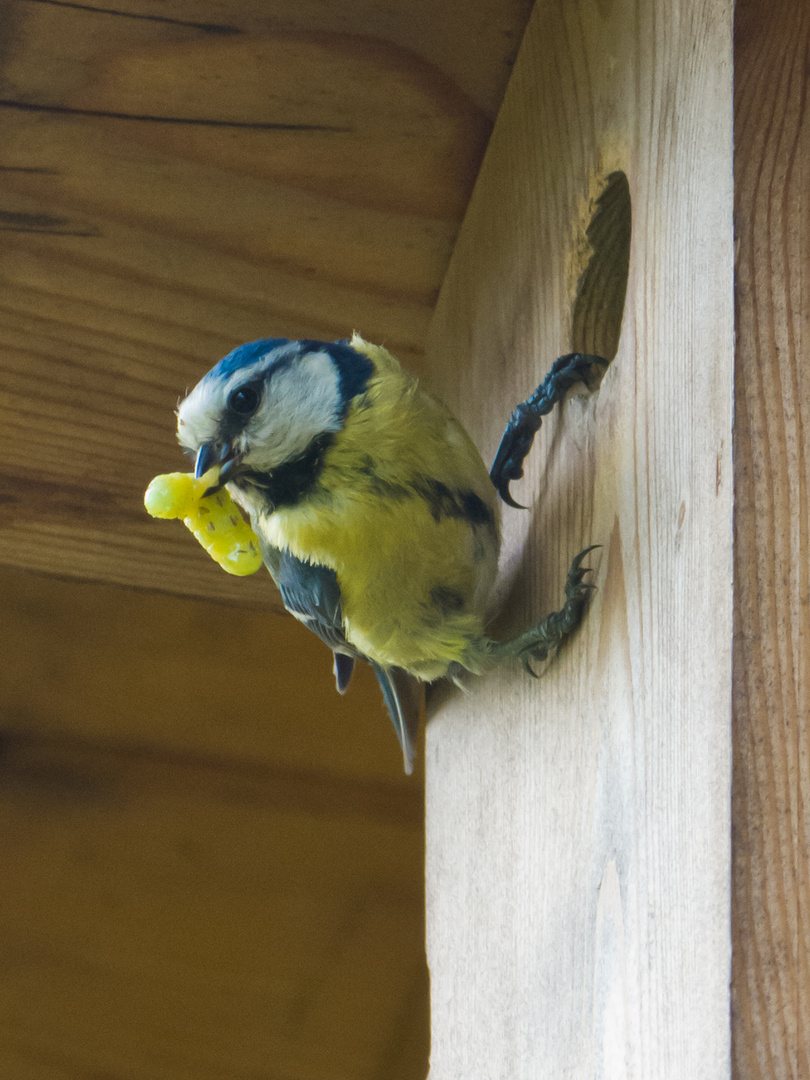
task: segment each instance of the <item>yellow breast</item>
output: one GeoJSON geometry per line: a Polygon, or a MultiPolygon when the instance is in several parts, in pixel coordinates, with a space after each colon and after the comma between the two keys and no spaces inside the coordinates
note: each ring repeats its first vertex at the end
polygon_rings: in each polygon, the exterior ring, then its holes
{"type": "Polygon", "coordinates": [[[383,664],[399,666],[426,680],[441,676],[451,662],[463,663],[471,643],[479,643],[496,570],[500,535],[497,498],[483,462],[467,434],[440,403],[421,390],[386,351],[366,345],[378,371],[367,392],[353,402],[345,426],[327,453],[316,488],[297,505],[278,510],[255,523],[272,545],[290,550],[297,558],[332,567],[340,585],[346,637],[361,653],[383,664]]]}

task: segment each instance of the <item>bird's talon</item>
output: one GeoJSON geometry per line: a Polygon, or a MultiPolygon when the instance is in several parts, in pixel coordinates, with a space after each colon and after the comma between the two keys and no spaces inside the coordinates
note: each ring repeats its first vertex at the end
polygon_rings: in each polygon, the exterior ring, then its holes
{"type": "Polygon", "coordinates": [[[527,509],[527,507],[517,502],[511,495],[507,486],[498,489],[499,495],[506,504],[513,508],[523,510],[527,509]]]}
{"type": "Polygon", "coordinates": [[[537,680],[539,677],[532,667],[530,661],[530,655],[522,655],[521,661],[525,671],[533,678],[537,680]]]}
{"type": "Polygon", "coordinates": [[[490,476],[500,496],[509,506],[520,507],[509,495],[509,481],[521,478],[523,474],[522,465],[532,446],[535,436],[541,425],[543,416],[548,414],[557,402],[561,401],[569,389],[578,382],[586,383],[594,362],[607,367],[607,361],[600,357],[585,354],[573,353],[558,357],[547,376],[528,399],[516,406],[511,415],[490,471],[490,476]]]}
{"type": "Polygon", "coordinates": [[[572,572],[581,568],[581,563],[587,554],[601,547],[599,544],[595,544],[589,546],[578,553],[572,561],[569,574],[572,572]]]}

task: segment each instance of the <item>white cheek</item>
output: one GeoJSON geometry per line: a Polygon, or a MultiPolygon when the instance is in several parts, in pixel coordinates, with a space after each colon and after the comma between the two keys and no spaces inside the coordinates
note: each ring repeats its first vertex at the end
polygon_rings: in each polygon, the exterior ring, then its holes
{"type": "Polygon", "coordinates": [[[204,377],[181,403],[178,409],[178,438],[182,445],[195,451],[203,444],[215,441],[218,437],[220,423],[230,392],[236,387],[259,377],[266,370],[269,354],[264,354],[253,364],[233,372],[226,381],[204,377]]]}
{"type": "Polygon", "coordinates": [[[318,435],[339,429],[341,401],[338,374],[330,357],[325,352],[307,355],[298,363],[277,373],[270,381],[266,398],[246,429],[246,440],[249,450],[246,460],[252,466],[261,469],[271,469],[284,461],[291,460],[301,455],[318,435]]]}

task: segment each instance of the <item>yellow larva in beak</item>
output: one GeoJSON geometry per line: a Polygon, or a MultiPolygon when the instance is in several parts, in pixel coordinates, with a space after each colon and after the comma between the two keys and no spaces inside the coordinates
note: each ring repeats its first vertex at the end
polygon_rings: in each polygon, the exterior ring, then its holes
{"type": "Polygon", "coordinates": [[[145,507],[152,517],[168,519],[180,518],[211,557],[229,573],[243,577],[255,572],[263,564],[258,539],[227,491],[223,488],[208,496],[204,493],[217,483],[219,467],[215,466],[199,479],[192,474],[179,472],[159,475],[153,479],[144,496],[145,507]]]}

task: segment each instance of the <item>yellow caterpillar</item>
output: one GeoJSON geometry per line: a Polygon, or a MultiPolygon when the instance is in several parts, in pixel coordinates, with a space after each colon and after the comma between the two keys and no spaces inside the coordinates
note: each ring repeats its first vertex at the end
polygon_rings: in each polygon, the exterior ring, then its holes
{"type": "Polygon", "coordinates": [[[191,473],[173,473],[159,475],[152,480],[144,496],[145,507],[151,516],[164,519],[182,518],[185,524],[212,558],[230,574],[244,576],[256,572],[262,564],[258,539],[225,488],[210,496],[204,496],[204,492],[216,482],[218,469],[213,469],[197,480],[191,473]]]}

